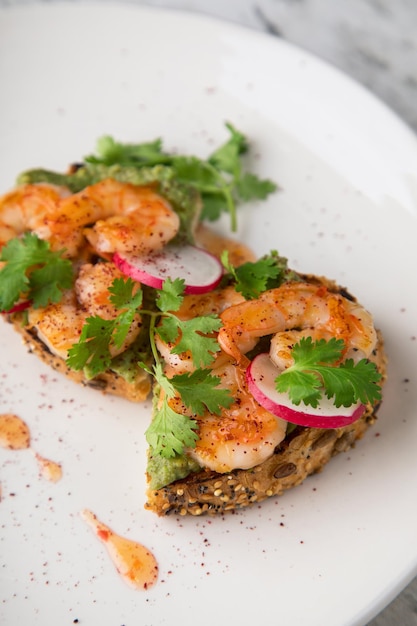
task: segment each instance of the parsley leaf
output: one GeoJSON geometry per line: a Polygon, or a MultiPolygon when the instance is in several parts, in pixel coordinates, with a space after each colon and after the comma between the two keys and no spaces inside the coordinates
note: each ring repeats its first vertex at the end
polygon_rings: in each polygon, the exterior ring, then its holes
{"type": "Polygon", "coordinates": [[[62,291],[71,287],[73,280],[72,264],[69,260],[62,257],[62,251],[54,252],[50,250],[49,243],[39,238],[33,233],[25,233],[23,237],[10,240],[2,249],[0,255],[0,261],[7,263],[0,271],[0,310],[5,311],[10,310],[22,296],[32,301],[32,307],[38,308],[60,300],[62,291]]]}
{"type": "Polygon", "coordinates": [[[374,363],[364,359],[355,364],[353,360],[349,359],[337,365],[343,353],[345,342],[341,339],[332,338],[328,341],[323,339],[313,342],[312,337],[304,337],[293,347],[292,355],[295,362],[276,378],[276,389],[280,392],[288,392],[291,400],[295,405],[299,405],[302,401],[316,409],[323,393],[329,398],[334,398],[335,407],[344,406],[348,407],[358,401],[365,403],[373,403],[381,399],[381,390],[378,383],[381,377],[374,363]]]}

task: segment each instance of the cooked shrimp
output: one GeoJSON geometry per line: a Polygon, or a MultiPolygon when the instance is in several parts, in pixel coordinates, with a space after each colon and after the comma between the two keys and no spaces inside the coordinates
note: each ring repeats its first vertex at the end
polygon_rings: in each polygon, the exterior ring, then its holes
{"type": "MultiPolygon", "coordinates": [[[[114,279],[123,276],[113,263],[99,263],[95,265],[87,264],[81,267],[74,289],[65,291],[60,302],[51,304],[43,308],[29,310],[29,325],[35,328],[41,340],[47,345],[51,352],[64,359],[68,357],[68,350],[79,341],[80,335],[87,318],[97,315],[107,320],[113,319],[120,313],[110,301],[109,289],[114,279]]],[[[135,339],[140,331],[141,323],[140,315],[137,315],[122,346],[117,349],[113,345],[110,349],[111,355],[115,356],[125,350],[135,339]]]]}
{"type": "MultiPolygon", "coordinates": [[[[196,417],[198,425],[198,439],[195,448],[187,450],[188,454],[202,466],[220,473],[228,472],[238,468],[243,469],[248,469],[261,463],[272,455],[276,446],[284,439],[286,432],[286,421],[276,417],[259,405],[247,389],[244,371],[229,360],[214,369],[212,373],[220,378],[219,387],[229,389],[234,399],[233,404],[228,408],[224,408],[218,416],[208,412],[204,415],[196,417]]],[[[175,410],[179,410],[176,405],[175,410]]]]}
{"type": "Polygon", "coordinates": [[[53,250],[65,249],[67,257],[74,257],[86,242],[85,236],[90,241],[98,254],[106,256],[116,251],[143,254],[163,248],[177,233],[179,228],[179,218],[168,202],[150,188],[107,179],[90,186],[75,194],[70,194],[68,189],[40,183],[23,185],[5,195],[0,200],[0,247],[9,240],[28,230],[35,232],[40,238],[49,241],[53,250]]]}
{"type": "Polygon", "coordinates": [[[41,227],[46,216],[54,212],[58,204],[62,199],[70,194],[69,190],[65,188],[47,184],[27,184],[17,188],[4,195],[0,199],[0,248],[10,240],[29,230],[35,230],[41,227]]]}
{"type": "Polygon", "coordinates": [[[247,359],[244,355],[255,346],[260,337],[290,330],[312,329],[310,333],[320,333],[327,338],[334,337],[344,340],[346,347],[345,357],[355,353],[363,357],[369,357],[376,344],[376,334],[370,314],[357,303],[353,302],[342,296],[328,291],[326,287],[302,282],[289,282],[278,288],[264,292],[258,299],[238,304],[227,309],[220,315],[223,325],[218,336],[219,344],[225,352],[234,357],[239,364],[247,364],[247,359]]]}
{"type": "Polygon", "coordinates": [[[139,255],[162,249],[178,232],[180,223],[179,216],[165,199],[150,188],[108,180],[91,187],[86,191],[88,199],[100,206],[102,211],[93,227],[86,231],[87,238],[99,254],[117,252],[125,252],[134,253],[139,255]]]}
{"type": "Polygon", "coordinates": [[[60,205],[56,221],[52,217],[45,226],[49,231],[49,237],[59,248],[64,244],[72,255],[82,243],[84,234],[99,254],[112,253],[116,251],[143,254],[163,248],[177,233],[179,228],[179,218],[166,201],[151,189],[108,179],[91,186],[69,198],[60,205]],[[84,228],[90,224],[95,224],[89,228],[84,228]]]}
{"type": "Polygon", "coordinates": [[[89,240],[98,254],[105,256],[116,251],[141,254],[160,249],[177,234],[179,227],[179,217],[162,197],[149,188],[107,179],[90,186],[79,192],[63,198],[57,190],[53,196],[50,186],[42,185],[27,185],[17,190],[16,201],[13,195],[7,199],[7,206],[10,210],[1,210],[1,218],[6,225],[10,225],[11,214],[15,212],[22,217],[18,225],[21,231],[31,229],[41,238],[49,241],[53,250],[65,248],[67,257],[74,257],[85,243],[85,236],[89,240]],[[8,219],[3,218],[3,212],[8,219]]]}
{"type": "Polygon", "coordinates": [[[241,293],[237,292],[233,286],[222,287],[203,294],[199,294],[185,295],[180,309],[175,312],[176,316],[182,320],[186,320],[194,318],[198,316],[213,315],[218,315],[231,306],[244,302],[245,300],[241,293]]]}

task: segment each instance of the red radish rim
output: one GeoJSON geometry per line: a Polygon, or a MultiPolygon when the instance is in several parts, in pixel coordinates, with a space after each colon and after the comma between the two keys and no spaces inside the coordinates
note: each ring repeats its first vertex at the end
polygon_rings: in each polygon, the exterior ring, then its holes
{"type": "Polygon", "coordinates": [[[168,246],[158,253],[140,256],[130,255],[123,255],[117,252],[113,255],[113,261],[122,273],[136,281],[157,289],[161,289],[166,279],[185,278],[184,293],[189,294],[201,294],[215,289],[219,284],[223,275],[223,268],[218,258],[206,250],[192,245],[183,246],[168,246]],[[195,256],[198,263],[198,257],[211,263],[212,272],[209,280],[206,275],[201,282],[192,282],[192,275],[193,269],[189,271],[181,261],[181,255],[190,253],[195,256]],[[158,264],[163,264],[165,260],[171,258],[169,267],[158,268],[158,264]],[[175,271],[177,260],[180,272],[175,271]]]}
{"type": "MultiPolygon", "coordinates": [[[[259,404],[274,415],[287,421],[300,426],[318,428],[337,428],[349,425],[358,420],[363,414],[366,408],[364,404],[358,403],[349,407],[335,407],[335,413],[332,415],[323,415],[311,413],[306,410],[300,409],[298,405],[286,406],[273,399],[264,392],[260,387],[254,375],[254,369],[260,365],[266,365],[268,360],[272,368],[264,368],[268,379],[267,384],[270,384],[274,367],[276,371],[275,379],[279,374],[279,371],[271,362],[268,354],[263,353],[257,356],[248,367],[246,371],[246,376],[248,387],[250,392],[259,404]],[[353,410],[349,413],[345,413],[351,409],[353,410]]],[[[284,395],[277,392],[273,386],[271,391],[278,397],[284,395]]]]}
{"type": "Polygon", "coordinates": [[[30,307],[33,301],[29,300],[25,300],[27,301],[22,301],[16,304],[10,309],[5,311],[1,311],[1,313],[6,314],[11,314],[23,311],[30,307]]]}

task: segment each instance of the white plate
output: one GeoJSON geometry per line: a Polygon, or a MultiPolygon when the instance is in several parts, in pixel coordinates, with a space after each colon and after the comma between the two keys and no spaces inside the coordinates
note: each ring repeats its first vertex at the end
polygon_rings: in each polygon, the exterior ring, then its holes
{"type": "Polygon", "coordinates": [[[163,137],[167,148],[204,156],[227,135],[223,123],[227,119],[248,135],[253,145],[253,168],[280,183],[281,190],[266,202],[240,210],[240,235],[261,254],[277,248],[296,269],[326,274],[347,285],[374,314],[385,335],[390,360],[389,378],[379,422],[353,451],[335,458],[323,473],[280,498],[225,518],[159,519],[144,510],[145,429],[150,415],[150,403],[139,407],[80,388],[49,370],[21,347],[19,338],[3,323],[1,327],[1,410],[19,413],[32,430],[32,450],[63,464],[63,479],[55,484],[40,479],[33,453],[1,450],[2,487],[1,614],[3,624],[159,625],[173,623],[208,625],[233,621],[241,625],[274,621],[287,626],[333,626],[364,623],[389,601],[416,572],[417,560],[417,387],[415,383],[417,356],[416,249],[417,143],[411,132],[381,104],[350,80],[306,54],[266,35],[187,14],[139,9],[129,6],[58,4],[0,11],[1,152],[0,189],[10,189],[18,172],[36,165],[60,169],[92,151],[96,138],[107,132],[122,140],[139,141],[163,137]],[[147,593],[131,591],[120,578],[104,550],[78,513],[86,506],[121,535],[146,544],[155,554],[160,564],[160,582],[147,593]]]}

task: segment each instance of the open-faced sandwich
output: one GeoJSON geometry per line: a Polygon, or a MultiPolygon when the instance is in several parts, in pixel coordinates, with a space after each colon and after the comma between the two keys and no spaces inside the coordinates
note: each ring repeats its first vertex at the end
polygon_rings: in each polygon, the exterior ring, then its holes
{"type": "Polygon", "coordinates": [[[371,315],[343,288],[326,278],[300,274],[287,267],[287,260],[274,251],[257,260],[243,244],[215,235],[202,221],[217,218],[223,207],[228,209],[235,227],[235,199],[263,198],[275,188],[272,183],[242,172],[241,156],[248,148],[244,137],[229,124],[230,139],[205,161],[163,153],[160,142],[125,146],[105,137],[98,154],[64,174],[35,169],[20,176],[17,187],[0,199],[0,308],[34,353],[76,381],[138,402],[153,394],[153,415],[146,433],[149,446],[147,507],[160,515],[220,513],[250,505],[301,483],[308,475],[321,470],[333,455],[352,446],[375,420],[380,401],[386,362],[381,334],[374,327],[371,315]]]}

